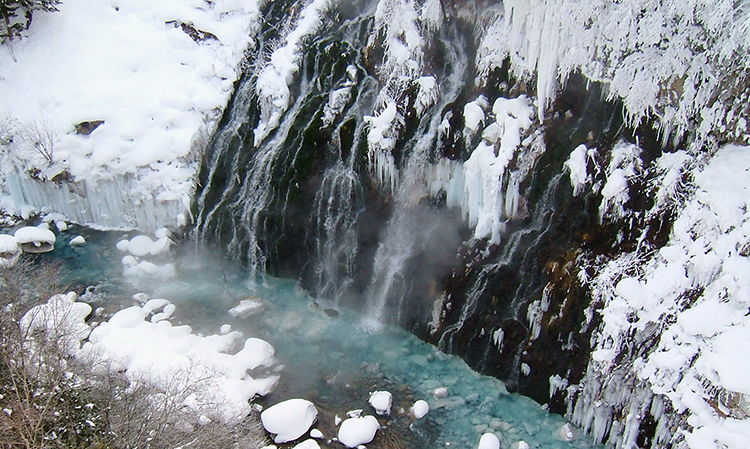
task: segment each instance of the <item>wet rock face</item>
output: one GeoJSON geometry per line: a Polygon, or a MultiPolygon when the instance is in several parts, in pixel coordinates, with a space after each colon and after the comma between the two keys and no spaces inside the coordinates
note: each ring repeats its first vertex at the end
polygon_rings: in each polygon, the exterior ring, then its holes
{"type": "Polygon", "coordinates": [[[477,370],[507,381],[508,388],[549,404],[552,412],[565,413],[562,391],[550,397],[550,377],[557,375],[574,384],[584,375],[589,355],[591,333],[597,326],[596,317],[589,318],[586,314],[592,300],[578,278],[582,254],[616,253],[618,233],[615,225],[600,225],[597,209],[600,199],[592,194],[574,198],[567,175],[563,175],[562,165],[572,149],[582,143],[605,154],[620,138],[626,137],[618,105],[602,101],[600,89],[594,84],[587,88],[582,77],[572,77],[545,122],[546,151],[537,164],[526,186],[524,195],[529,201],[530,216],[509,226],[501,243],[486,254],[481,251],[482,242],[462,253],[461,269],[453,273],[445,285],[446,297],[442,313],[444,317],[437,332],[429,333],[427,328],[419,335],[449,352],[462,355],[477,370]],[[472,313],[465,317],[466,300],[478,296],[472,313]]]}
{"type": "MultiPolygon", "coordinates": [[[[648,126],[633,131],[623,125],[622,105],[603,100],[601,86],[572,75],[542,124],[545,150],[519,188],[528,214],[508,222],[500,244],[488,247],[486,241],[474,241],[461,213],[448,207],[445,195],[433,197],[416,194],[409,210],[412,221],[405,226],[414,248],[404,256],[394,287],[384,299],[392,321],[447,352],[461,355],[473,368],[507,381],[508,387],[549,405],[552,411],[564,412],[564,390],[550,396],[550,377],[558,376],[573,385],[583,377],[589,355],[591,333],[597,325],[589,294],[579,280],[582,258],[614,253],[634,242],[635,232],[599,222],[600,195],[589,193],[575,198],[563,164],[574,148],[583,143],[604,157],[620,139],[634,140],[635,134],[651,159],[662,149],[648,126]]],[[[237,132],[223,143],[209,147],[199,184],[203,203],[195,206],[200,235],[227,248],[240,259],[252,266],[254,245],[262,255],[261,268],[269,274],[299,279],[304,288],[352,307],[367,310],[366,298],[371,294],[377,252],[387,238],[399,210],[394,193],[379,187],[368,167],[365,115],[373,113],[377,92],[377,48],[364,51],[371,20],[353,20],[310,43],[300,69],[298,83],[290,87],[299,98],[288,112],[288,128],[281,128],[259,146],[254,146],[252,130],[260,118],[256,100],[242,102],[236,94],[232,108],[245,108],[242,123],[233,123],[229,110],[220,126],[237,132]],[[260,188],[245,193],[245,185],[234,180],[250,180],[270,142],[278,148],[268,172],[268,200],[250,215],[245,205],[259,195],[260,188]],[[332,91],[350,83],[353,72],[358,78],[340,115],[331,121],[324,119],[332,91]]],[[[468,82],[434,114],[448,129],[435,139],[428,160],[466,161],[482,135],[465,136],[464,104],[482,94],[492,103],[498,96],[532,95],[530,86],[509,79],[507,66],[490,73],[488,86],[479,89],[468,82]]],[[[392,156],[397,163],[405,164],[426,121],[409,115],[392,156]]],[[[633,207],[648,208],[648,198],[631,194],[633,207]]],[[[448,57],[437,52],[428,59],[436,66],[448,57]]],[[[252,77],[247,76],[238,88],[239,93],[252,77]]],[[[405,92],[407,101],[414,101],[412,93],[405,92]]]]}

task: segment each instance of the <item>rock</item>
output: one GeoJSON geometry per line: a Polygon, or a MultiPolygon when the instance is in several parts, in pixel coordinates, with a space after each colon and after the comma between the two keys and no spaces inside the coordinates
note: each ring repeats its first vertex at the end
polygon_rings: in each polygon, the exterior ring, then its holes
{"type": "Polygon", "coordinates": [[[81,135],[88,136],[96,129],[100,126],[106,122],[103,120],[94,120],[92,121],[84,121],[74,125],[75,130],[77,135],[81,135]]]}
{"type": "Polygon", "coordinates": [[[15,231],[14,236],[16,240],[24,252],[31,253],[45,253],[53,250],[56,237],[52,231],[45,227],[38,227],[26,226],[15,231]]]}
{"type": "Polygon", "coordinates": [[[257,297],[247,297],[242,299],[233,307],[227,312],[233,316],[239,318],[247,318],[263,311],[265,307],[265,305],[262,299],[257,297]]]}
{"type": "Polygon", "coordinates": [[[268,408],[261,413],[261,421],[264,427],[269,433],[276,434],[273,441],[278,444],[296,440],[305,434],[310,428],[317,418],[317,410],[313,403],[304,399],[294,398],[276,404],[268,408]]]}
{"type": "Polygon", "coordinates": [[[429,406],[427,402],[423,400],[417,400],[410,410],[416,419],[420,419],[424,417],[429,411],[429,406]]]}
{"type": "Polygon", "coordinates": [[[369,403],[376,411],[377,415],[383,415],[390,414],[392,403],[392,394],[387,391],[376,391],[370,393],[369,403]]]}
{"type": "Polygon", "coordinates": [[[347,447],[351,448],[370,443],[374,438],[376,433],[380,426],[376,418],[372,415],[368,415],[363,417],[355,417],[349,418],[343,421],[339,429],[338,436],[339,441],[347,447]]]}

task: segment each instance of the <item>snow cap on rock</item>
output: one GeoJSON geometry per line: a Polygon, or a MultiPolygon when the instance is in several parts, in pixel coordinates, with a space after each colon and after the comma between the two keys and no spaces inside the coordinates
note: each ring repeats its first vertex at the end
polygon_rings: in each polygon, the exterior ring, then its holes
{"type": "Polygon", "coordinates": [[[376,418],[370,414],[362,417],[355,417],[349,418],[343,421],[339,429],[338,436],[339,441],[347,447],[351,448],[370,443],[374,438],[376,433],[380,426],[376,418]]]}
{"type": "Polygon", "coordinates": [[[276,434],[274,441],[276,444],[284,443],[298,439],[308,431],[317,418],[317,410],[313,403],[307,400],[299,398],[293,398],[276,404],[268,408],[261,413],[261,420],[264,427],[269,433],[276,434]]]}

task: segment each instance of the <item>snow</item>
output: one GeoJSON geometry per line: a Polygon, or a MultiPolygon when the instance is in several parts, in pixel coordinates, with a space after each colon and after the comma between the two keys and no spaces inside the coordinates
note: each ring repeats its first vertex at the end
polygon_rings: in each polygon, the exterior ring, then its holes
{"type": "Polygon", "coordinates": [[[478,449],[500,449],[500,440],[495,434],[491,433],[486,433],[481,436],[479,443],[478,449]]]}
{"type": "Polygon", "coordinates": [[[317,410],[313,403],[307,400],[299,398],[292,398],[278,403],[268,408],[261,413],[261,420],[265,429],[270,433],[275,434],[274,442],[278,444],[293,441],[306,434],[317,418],[317,410]]]}
{"type": "Polygon", "coordinates": [[[53,295],[46,303],[34,306],[25,313],[19,322],[22,333],[29,342],[36,342],[38,331],[47,341],[54,341],[64,351],[69,355],[76,355],[80,349],[82,341],[88,337],[90,330],[84,319],[91,313],[92,309],[88,304],[77,302],[78,297],[76,293],[72,293],[53,295]]]}
{"type": "Polygon", "coordinates": [[[696,132],[693,148],[700,148],[709,133],[717,130],[747,143],[747,120],[738,120],[749,97],[734,80],[735,74],[747,71],[749,62],[745,56],[749,44],[746,5],[732,0],[707,1],[619,2],[596,0],[587,2],[508,0],[499,8],[488,8],[485,14],[488,25],[480,41],[476,61],[480,84],[487,81],[492,70],[503,66],[504,61],[509,57],[511,71],[516,78],[536,82],[536,103],[542,122],[545,109],[551,104],[560,85],[564,84],[571,73],[578,72],[590,80],[605,83],[609,98],[622,99],[630,124],[636,124],[649,117],[655,118],[667,140],[672,132],[678,136],[688,131],[696,132]],[[736,94],[737,101],[713,101],[720,95],[730,98],[736,94]]]}
{"type": "Polygon", "coordinates": [[[531,126],[533,111],[527,98],[523,95],[515,99],[498,98],[493,105],[494,122],[485,129],[482,140],[472,152],[469,158],[463,165],[463,177],[464,183],[463,196],[460,206],[469,225],[474,228],[474,238],[479,239],[488,238],[491,244],[499,243],[507,220],[519,215],[518,184],[513,182],[515,178],[511,175],[510,166],[521,146],[523,132],[531,126]]]}
{"type": "Polygon", "coordinates": [[[289,107],[291,96],[289,88],[299,68],[300,61],[304,52],[304,38],[315,33],[322,25],[321,17],[330,5],[331,0],[313,0],[300,12],[295,29],[285,37],[284,44],[275,50],[270,56],[265,66],[258,75],[256,86],[261,117],[259,123],[254,131],[254,143],[257,147],[272,131],[278,127],[282,116],[289,107]]]}
{"type": "Polygon", "coordinates": [[[82,236],[78,235],[70,240],[69,244],[72,246],[82,246],[86,244],[86,239],[82,236]]]}
{"type": "Polygon", "coordinates": [[[320,449],[319,445],[316,441],[312,439],[308,439],[294,446],[293,449],[320,449]]]}
{"type": "Polygon", "coordinates": [[[150,255],[154,256],[168,251],[170,246],[171,242],[167,236],[164,236],[155,241],[145,235],[138,235],[129,240],[123,240],[117,243],[117,248],[121,251],[127,252],[136,257],[142,257],[150,255]]]}
{"type": "Polygon", "coordinates": [[[227,423],[237,423],[250,412],[249,402],[253,397],[265,395],[272,391],[278,381],[278,374],[248,375],[248,370],[260,373],[275,366],[274,349],[267,342],[254,338],[246,338],[242,349],[232,354],[231,350],[240,341],[242,334],[237,331],[222,335],[197,335],[186,325],[175,326],[168,320],[175,310],[175,305],[164,299],[150,299],[142,307],[134,306],[122,310],[92,330],[87,342],[82,346],[79,357],[95,362],[96,371],[121,371],[131,384],[147,385],[184,403],[198,417],[202,416],[227,423]]]}
{"type": "Polygon", "coordinates": [[[564,164],[569,173],[571,186],[573,187],[573,195],[578,196],[586,185],[592,181],[588,171],[587,165],[591,152],[596,150],[588,150],[584,144],[581,144],[572,151],[568,159],[564,164]]]}
{"type": "Polygon", "coordinates": [[[21,249],[15,237],[10,235],[2,234],[0,237],[0,268],[8,268],[14,265],[20,256],[21,249]]]}
{"type": "MultiPolygon", "coordinates": [[[[668,196],[683,200],[674,210],[676,215],[668,243],[657,251],[645,250],[621,254],[614,260],[605,263],[592,283],[592,293],[605,304],[600,312],[602,321],[588,370],[586,383],[573,415],[574,421],[599,438],[610,427],[616,429],[611,417],[603,408],[601,414],[592,413],[590,407],[602,395],[609,397],[612,409],[647,409],[663,399],[675,410],[667,414],[660,405],[653,414],[660,428],[676,426],[690,448],[736,447],[737,442],[750,440],[750,430],[744,409],[750,389],[747,373],[750,368],[746,355],[750,348],[750,320],[747,315],[750,298],[748,247],[750,240],[750,180],[750,147],[726,145],[704,164],[687,164],[683,153],[664,154],[667,161],[656,161],[656,173],[667,178],[668,196]],[[618,368],[612,361],[628,353],[633,340],[646,343],[642,354],[618,368]],[[678,172],[690,169],[690,185],[674,187],[678,172]],[[612,390],[605,386],[595,387],[599,381],[594,379],[606,379],[612,390]],[[631,388],[627,376],[636,376],[639,382],[631,388]],[[632,390],[626,395],[616,392],[632,390]]],[[[625,445],[635,439],[639,412],[635,412],[619,428],[625,445]]],[[[632,152],[614,165],[625,173],[637,164],[632,152]]],[[[665,443],[676,437],[668,432],[658,435],[665,443]]]]}
{"type": "Polygon", "coordinates": [[[375,409],[378,415],[385,415],[390,414],[392,403],[392,394],[387,391],[376,391],[371,393],[368,401],[371,406],[375,409]]]}
{"type": "Polygon", "coordinates": [[[412,413],[416,419],[421,419],[426,416],[429,411],[429,405],[426,401],[422,400],[417,400],[414,404],[411,409],[412,413]]]}
{"type": "Polygon", "coordinates": [[[25,252],[35,253],[48,252],[53,249],[56,238],[54,233],[48,229],[47,224],[44,223],[37,227],[29,226],[20,228],[14,232],[14,237],[25,252]]]}
{"type": "Polygon", "coordinates": [[[240,300],[238,304],[234,308],[229,309],[228,313],[233,316],[241,318],[247,318],[256,314],[262,311],[265,307],[261,298],[251,297],[240,300]]]}
{"type": "Polygon", "coordinates": [[[136,0],[125,3],[109,0],[92,3],[84,0],[65,0],[56,13],[36,13],[26,37],[0,47],[0,115],[17,139],[6,145],[3,174],[11,183],[5,189],[19,208],[27,202],[36,207],[51,206],[81,222],[117,227],[142,227],[148,231],[164,224],[174,224],[175,214],[187,210],[203,137],[213,128],[229,98],[258,13],[257,3],[220,0],[213,2],[168,0],[157,2],[136,0]],[[95,207],[82,212],[64,198],[84,204],[113,183],[123,189],[118,194],[130,204],[121,207],[118,200],[107,206],[113,210],[103,218],[95,207]],[[68,172],[77,185],[69,191],[31,179],[25,172],[33,167],[41,170],[41,176],[47,179],[68,172]],[[55,146],[51,157],[46,159],[26,143],[34,130],[41,130],[55,146]],[[217,38],[195,42],[178,24],[188,24],[217,38]],[[103,121],[88,135],[76,133],[75,126],[82,122],[103,121]],[[166,207],[171,217],[148,213],[153,208],[166,207]],[[114,214],[121,208],[126,214],[114,214]]]}
{"type": "Polygon", "coordinates": [[[370,414],[365,416],[351,417],[343,421],[339,429],[338,436],[339,441],[347,447],[351,448],[370,443],[374,438],[377,431],[380,427],[376,418],[370,414]]]}

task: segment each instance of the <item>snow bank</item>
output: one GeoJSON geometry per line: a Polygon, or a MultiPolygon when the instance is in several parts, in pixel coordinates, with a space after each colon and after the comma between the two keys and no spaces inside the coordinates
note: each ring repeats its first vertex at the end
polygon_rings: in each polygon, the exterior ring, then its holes
{"type": "Polygon", "coordinates": [[[80,357],[95,362],[95,367],[100,371],[122,372],[132,385],[147,385],[181,402],[197,416],[229,423],[237,423],[250,412],[249,401],[256,396],[265,395],[272,391],[278,381],[278,376],[269,372],[276,364],[273,347],[265,341],[248,337],[239,351],[231,353],[243,335],[236,331],[221,335],[202,336],[194,333],[188,325],[175,326],[169,320],[176,307],[164,299],[151,299],[140,307],[135,306],[121,310],[93,330],[81,350],[80,357]],[[255,373],[267,373],[248,375],[250,369],[255,373]]]}
{"type": "Polygon", "coordinates": [[[8,46],[0,46],[0,119],[14,139],[5,142],[4,177],[8,177],[7,193],[17,205],[51,206],[77,222],[118,228],[139,227],[149,231],[166,224],[176,225],[176,214],[187,210],[203,142],[201,137],[212,129],[227,102],[239,73],[237,68],[250,41],[258,11],[256,1],[217,0],[213,2],[168,0],[157,2],[138,0],[130,2],[66,0],[55,14],[36,14],[27,36],[8,46]],[[39,135],[50,151],[45,155],[38,149],[39,135]],[[64,185],[41,182],[56,176],[64,185]]]}
{"type": "Polygon", "coordinates": [[[294,398],[276,404],[268,408],[261,413],[261,420],[265,429],[270,433],[275,434],[274,442],[278,444],[296,440],[305,434],[313,424],[317,418],[317,410],[313,403],[304,399],[294,398]]]}
{"type": "Polygon", "coordinates": [[[85,318],[91,313],[92,309],[88,304],[77,302],[78,297],[76,293],[71,293],[54,295],[45,303],[33,307],[26,312],[19,322],[22,333],[29,342],[44,344],[50,342],[54,342],[69,355],[76,355],[81,347],[81,342],[88,336],[91,329],[85,322],[85,318]],[[41,332],[45,342],[37,342],[37,332],[41,332]]]}

